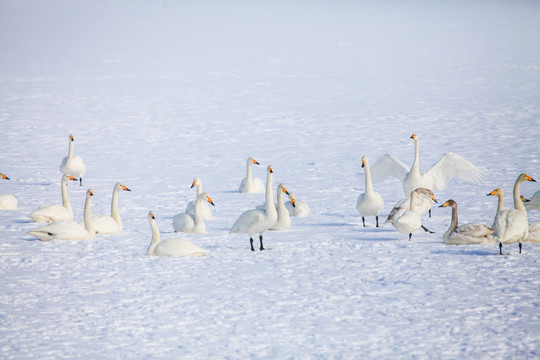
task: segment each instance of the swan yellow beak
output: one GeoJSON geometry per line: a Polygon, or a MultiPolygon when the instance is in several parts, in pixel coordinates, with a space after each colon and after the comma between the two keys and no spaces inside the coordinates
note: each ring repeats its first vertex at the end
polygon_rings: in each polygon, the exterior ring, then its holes
{"type": "Polygon", "coordinates": [[[366,161],[364,158],[362,161],[362,165],[361,166],[362,168],[366,166],[366,161]]]}
{"type": "Polygon", "coordinates": [[[8,178],[4,173],[1,173],[1,177],[6,180],[10,180],[9,176],[8,178]]]}
{"type": "Polygon", "coordinates": [[[417,135],[416,134],[412,134],[410,138],[412,139],[416,139],[417,135]]]}
{"type": "Polygon", "coordinates": [[[253,164],[260,165],[260,164],[257,160],[253,159],[252,160],[253,164]]]}
{"type": "Polygon", "coordinates": [[[127,191],[132,191],[124,185],[121,185],[122,190],[127,191]]]}
{"type": "Polygon", "coordinates": [[[526,180],[529,181],[536,182],[536,180],[535,180],[530,176],[526,174],[526,180]]]}
{"type": "Polygon", "coordinates": [[[289,195],[289,193],[285,187],[283,187],[283,192],[288,195],[289,195]]]}
{"type": "Polygon", "coordinates": [[[498,188],[496,189],[491,192],[487,194],[487,196],[491,196],[495,195],[500,192],[500,188],[498,188]]]}
{"type": "Polygon", "coordinates": [[[68,179],[72,181],[78,181],[78,179],[77,179],[72,176],[68,176],[68,179]]]}
{"type": "Polygon", "coordinates": [[[437,202],[437,201],[434,195],[432,195],[431,198],[436,204],[437,202]]]}
{"type": "Polygon", "coordinates": [[[90,188],[88,191],[88,195],[90,196],[94,196],[94,194],[92,190],[90,188]]]}
{"type": "Polygon", "coordinates": [[[295,203],[295,199],[290,199],[292,206],[295,207],[296,206],[295,203]]]}
{"type": "Polygon", "coordinates": [[[191,188],[195,187],[197,185],[197,181],[195,179],[192,183],[191,188]]]}
{"type": "Polygon", "coordinates": [[[214,202],[213,201],[209,195],[207,199],[207,200],[211,205],[215,206],[214,202]]]}
{"type": "Polygon", "coordinates": [[[271,173],[273,173],[273,167],[271,166],[270,165],[268,171],[271,173]]]}
{"type": "Polygon", "coordinates": [[[155,219],[155,216],[153,212],[150,213],[150,218],[153,219],[155,219]]]}
{"type": "Polygon", "coordinates": [[[72,135],[70,135],[70,141],[74,141],[74,136],[72,135]]]}
{"type": "Polygon", "coordinates": [[[449,202],[447,200],[445,203],[439,206],[440,207],[448,207],[449,206],[449,202]]]}

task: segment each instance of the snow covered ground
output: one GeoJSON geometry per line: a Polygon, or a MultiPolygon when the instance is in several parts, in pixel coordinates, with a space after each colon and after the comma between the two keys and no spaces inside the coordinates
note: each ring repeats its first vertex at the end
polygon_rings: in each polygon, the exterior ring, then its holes
{"type": "MultiPolygon", "coordinates": [[[[58,1],[0,0],[0,169],[13,180],[0,182],[0,193],[13,193],[19,200],[18,210],[0,211],[0,359],[107,358],[232,358],[433,358],[540,359],[540,245],[526,243],[520,256],[516,245],[504,246],[505,256],[498,256],[498,245],[446,246],[441,239],[450,222],[450,209],[437,207],[423,223],[436,234],[415,233],[411,242],[391,227],[375,228],[371,217],[364,229],[354,204],[365,185],[359,159],[366,154],[372,163],[386,152],[411,165],[414,151],[411,133],[419,134],[421,169],[427,169],[447,151],[457,152],[489,173],[484,186],[454,181],[436,195],[440,204],[452,197],[459,205],[460,222],[492,222],[497,200],[485,195],[498,186],[506,192],[506,207],[511,207],[511,190],[518,173],[525,172],[540,181],[540,2],[534,1],[236,1],[227,3],[204,1],[58,1]],[[71,183],[68,188],[76,219],[81,219],[86,188],[94,189],[93,213],[108,213],[113,184],[120,180],[133,191],[120,193],[120,210],[125,229],[120,235],[98,235],[94,240],[41,242],[25,233],[37,226],[26,215],[44,203],[60,203],[60,160],[67,154],[69,133],[76,135],[75,151],[88,165],[82,188],[71,183]],[[294,219],[290,231],[265,233],[266,252],[250,252],[248,236],[228,233],[239,213],[264,202],[264,195],[237,193],[248,156],[262,162],[253,172],[264,180],[266,164],[274,165],[274,185],[282,183],[311,205],[312,217],[294,219]],[[173,237],[172,220],[195,195],[190,182],[198,175],[217,206],[204,234],[181,235],[211,252],[205,258],[152,258],[145,255],[151,233],[146,214],[153,209],[164,238],[173,237]]],[[[400,182],[389,180],[374,186],[385,200],[384,217],[403,195],[400,182]]],[[[521,191],[526,197],[540,189],[539,183],[524,183],[521,191]]],[[[540,213],[529,213],[529,220],[540,221],[540,213]]]]}

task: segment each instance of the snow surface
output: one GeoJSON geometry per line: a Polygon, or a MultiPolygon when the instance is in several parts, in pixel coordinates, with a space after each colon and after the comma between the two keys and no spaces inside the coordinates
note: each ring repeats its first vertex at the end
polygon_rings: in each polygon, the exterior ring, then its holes
{"type": "MultiPolygon", "coordinates": [[[[436,234],[416,232],[410,242],[391,227],[375,228],[371,217],[364,229],[354,204],[364,185],[361,157],[366,154],[372,163],[386,152],[411,165],[414,151],[411,133],[419,134],[421,169],[428,169],[445,151],[457,152],[489,173],[487,184],[479,186],[455,181],[436,195],[440,204],[451,198],[458,202],[460,222],[492,222],[497,199],[485,195],[496,187],[504,188],[508,208],[514,181],[523,170],[540,181],[540,1],[162,1],[66,1],[0,0],[0,169],[13,180],[0,182],[0,192],[18,196],[18,210],[0,212],[0,359],[235,358],[352,358],[525,359],[540,358],[540,245],[526,243],[520,256],[516,245],[504,246],[505,256],[498,256],[498,245],[446,246],[441,239],[450,222],[451,210],[437,207],[423,223],[436,234]],[[37,226],[26,215],[44,203],[60,203],[60,160],[67,154],[69,133],[76,135],[75,154],[82,156],[88,169],[82,187],[70,183],[68,188],[76,219],[81,219],[85,190],[94,189],[93,213],[108,213],[113,185],[120,180],[133,191],[119,195],[124,231],[118,235],[98,235],[94,240],[41,242],[25,233],[37,226]],[[264,178],[265,165],[274,165],[274,186],[281,183],[310,205],[312,216],[294,219],[290,231],[265,233],[265,251],[251,253],[247,236],[228,233],[239,213],[264,202],[264,195],[237,193],[249,155],[262,162],[253,175],[264,178]],[[215,202],[214,219],[207,221],[207,233],[181,235],[210,252],[205,258],[156,258],[145,256],[151,233],[146,214],[153,209],[163,238],[173,237],[171,218],[195,197],[190,181],[198,175],[215,202]]],[[[384,217],[402,196],[401,183],[390,180],[374,185],[385,201],[384,217]]],[[[539,183],[524,183],[521,192],[527,197],[539,189],[539,183]]],[[[529,214],[530,220],[540,221],[539,212],[529,214]]]]}

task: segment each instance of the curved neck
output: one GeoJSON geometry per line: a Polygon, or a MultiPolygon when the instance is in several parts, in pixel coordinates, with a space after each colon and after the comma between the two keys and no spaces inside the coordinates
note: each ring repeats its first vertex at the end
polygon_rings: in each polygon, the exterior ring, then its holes
{"type": "Polygon", "coordinates": [[[65,177],[63,177],[61,183],[61,190],[62,202],[63,206],[69,210],[71,212],[72,212],[72,208],[70,202],[67,192],[67,178],[65,177]]]}
{"type": "Polygon", "coordinates": [[[269,171],[267,172],[266,187],[266,192],[265,201],[266,213],[272,212],[270,211],[276,212],[276,209],[273,202],[273,193],[272,184],[273,174],[269,171]]]}
{"type": "Polygon", "coordinates": [[[84,215],[84,224],[85,228],[90,234],[95,235],[95,230],[93,222],[91,218],[91,208],[92,198],[91,196],[87,196],[87,198],[85,202],[84,215]]]}
{"type": "Polygon", "coordinates": [[[366,163],[365,167],[364,165],[365,173],[365,192],[368,193],[372,193],[373,191],[372,179],[371,178],[369,165],[366,163]]]}
{"type": "Polygon", "coordinates": [[[277,203],[278,207],[285,207],[284,203],[283,194],[283,190],[278,187],[277,192],[277,203]]]}
{"type": "Polygon", "coordinates": [[[159,244],[160,240],[160,234],[155,219],[150,219],[150,224],[152,232],[152,235],[151,242],[147,250],[147,255],[153,255],[155,247],[159,244]]]}
{"type": "Polygon", "coordinates": [[[457,205],[455,204],[453,205],[451,205],[452,211],[451,218],[451,222],[449,227],[445,234],[442,237],[447,239],[450,235],[458,226],[458,220],[457,205]]]}
{"type": "Polygon", "coordinates": [[[111,216],[117,223],[121,223],[120,214],[119,216],[118,200],[119,188],[115,187],[113,191],[111,203],[111,216]]]}
{"type": "Polygon", "coordinates": [[[415,154],[413,162],[411,169],[411,171],[414,171],[419,173],[419,148],[418,141],[416,138],[412,140],[414,140],[415,150],[415,154]]]}
{"type": "Polygon", "coordinates": [[[514,206],[515,209],[522,211],[526,213],[526,209],[520,197],[520,186],[523,180],[522,181],[519,177],[518,179],[515,183],[513,190],[514,206]]]}
{"type": "Polygon", "coordinates": [[[504,196],[502,192],[499,192],[497,193],[498,201],[497,213],[503,210],[503,200],[504,196]]]}

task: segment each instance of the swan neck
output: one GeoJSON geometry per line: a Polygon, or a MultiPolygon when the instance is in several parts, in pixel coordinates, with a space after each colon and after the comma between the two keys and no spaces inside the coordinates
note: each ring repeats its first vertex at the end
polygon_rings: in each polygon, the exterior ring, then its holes
{"type": "Polygon", "coordinates": [[[85,202],[84,215],[84,222],[85,228],[90,234],[95,235],[95,230],[93,222],[91,218],[91,209],[92,197],[88,196],[85,202]]]}
{"type": "Polygon", "coordinates": [[[70,201],[68,196],[67,189],[67,179],[64,177],[63,176],[61,183],[61,190],[62,202],[63,206],[69,210],[71,213],[72,211],[72,209],[70,201]]]}
{"type": "Polygon", "coordinates": [[[150,222],[151,229],[152,231],[152,235],[151,242],[147,250],[147,255],[153,255],[155,247],[159,244],[160,240],[160,235],[159,230],[156,223],[154,219],[151,219],[150,222]]]}
{"type": "Polygon", "coordinates": [[[411,172],[413,169],[415,172],[419,172],[419,146],[418,141],[416,138],[412,140],[414,140],[415,152],[413,163],[411,168],[411,172]]]}
{"type": "Polygon", "coordinates": [[[201,185],[200,180],[197,184],[196,190],[197,194],[198,197],[202,192],[202,183],[201,185]]]}
{"type": "Polygon", "coordinates": [[[367,165],[364,167],[365,171],[365,192],[368,193],[372,193],[373,191],[373,186],[370,171],[369,165],[367,165]]]}
{"type": "Polygon", "coordinates": [[[519,177],[518,180],[515,182],[513,190],[514,206],[515,209],[522,211],[526,213],[526,209],[520,197],[520,187],[523,180],[522,181],[519,177]]]}
{"type": "Polygon", "coordinates": [[[68,154],[68,158],[71,159],[73,158],[73,150],[74,144],[73,144],[74,142],[70,140],[69,143],[68,154]]]}
{"type": "Polygon", "coordinates": [[[271,172],[267,172],[266,187],[266,194],[265,201],[266,211],[267,213],[273,209],[274,213],[276,210],[273,201],[273,194],[272,181],[273,177],[271,172]]]}
{"type": "Polygon", "coordinates": [[[502,193],[500,191],[497,195],[498,199],[498,202],[497,213],[503,210],[503,199],[504,197],[502,193]]]}
{"type": "Polygon", "coordinates": [[[202,208],[201,210],[202,204],[203,202],[207,200],[203,197],[198,197],[195,202],[194,207],[194,217],[195,225],[197,226],[203,221],[202,212],[201,214],[202,208]]]}
{"type": "Polygon", "coordinates": [[[412,211],[414,211],[415,204],[418,196],[418,193],[415,191],[414,190],[411,194],[410,201],[409,209],[412,211]]]}
{"type": "Polygon", "coordinates": [[[117,223],[121,223],[119,212],[118,203],[118,199],[119,189],[115,187],[115,188],[112,195],[111,206],[111,216],[117,223]]]}
{"type": "Polygon", "coordinates": [[[452,209],[450,226],[443,236],[443,239],[448,240],[449,237],[454,231],[458,226],[458,219],[457,208],[456,204],[451,206],[452,209]]]}
{"type": "Polygon", "coordinates": [[[252,169],[251,164],[252,163],[248,162],[246,168],[246,181],[251,181],[252,177],[252,169]]]}

